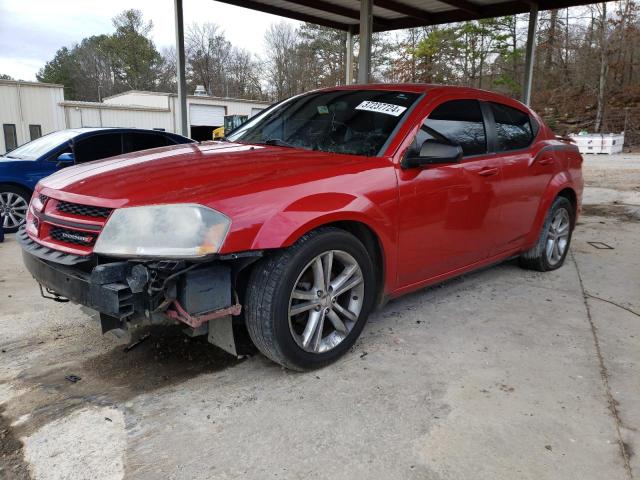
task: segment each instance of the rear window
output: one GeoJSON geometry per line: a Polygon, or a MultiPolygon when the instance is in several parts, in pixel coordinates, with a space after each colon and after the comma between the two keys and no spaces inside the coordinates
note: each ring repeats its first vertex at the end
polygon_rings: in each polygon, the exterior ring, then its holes
{"type": "Polygon", "coordinates": [[[498,103],[491,103],[489,104],[494,116],[496,125],[496,149],[500,152],[525,148],[531,144],[534,138],[534,135],[531,122],[529,115],[517,109],[498,103]]]}

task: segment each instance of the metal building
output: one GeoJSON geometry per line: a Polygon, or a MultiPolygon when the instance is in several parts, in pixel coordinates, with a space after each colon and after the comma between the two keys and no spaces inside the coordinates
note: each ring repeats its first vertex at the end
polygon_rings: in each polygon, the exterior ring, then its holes
{"type": "Polygon", "coordinates": [[[3,127],[0,131],[0,153],[7,151],[49,132],[65,128],[64,112],[60,105],[64,98],[62,85],[47,84],[31,82],[0,80],[0,123],[3,127]]]}
{"type": "MultiPolygon", "coordinates": [[[[156,129],[179,133],[179,115],[177,107],[177,95],[168,93],[131,91],[105,98],[102,102],[64,101],[63,85],[18,81],[0,80],[0,154],[47,133],[67,128],[88,127],[126,127],[156,129]]],[[[195,95],[187,97],[188,113],[188,135],[197,140],[212,139],[212,129],[222,126],[225,115],[241,115],[252,116],[268,106],[269,102],[195,95]]]]}

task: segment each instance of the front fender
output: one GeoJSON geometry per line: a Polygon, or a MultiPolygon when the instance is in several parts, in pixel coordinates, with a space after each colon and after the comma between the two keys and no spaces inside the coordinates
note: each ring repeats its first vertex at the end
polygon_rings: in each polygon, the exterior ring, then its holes
{"type": "Polygon", "coordinates": [[[286,208],[267,219],[258,232],[252,244],[252,249],[263,249],[287,247],[296,242],[301,236],[310,231],[321,226],[336,222],[347,221],[359,222],[370,228],[377,236],[385,250],[393,243],[392,233],[394,226],[393,220],[390,215],[368,198],[344,193],[320,193],[301,198],[290,204],[286,208]]]}
{"type": "Polygon", "coordinates": [[[10,185],[21,188],[30,192],[33,192],[37,181],[32,185],[25,182],[23,178],[8,176],[0,176],[0,185],[10,185]]]}

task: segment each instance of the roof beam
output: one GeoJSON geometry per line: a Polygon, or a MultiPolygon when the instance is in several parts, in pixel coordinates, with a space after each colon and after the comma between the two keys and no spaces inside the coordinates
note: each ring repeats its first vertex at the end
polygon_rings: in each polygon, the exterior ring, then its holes
{"type": "MultiPolygon", "coordinates": [[[[317,10],[356,20],[360,19],[360,11],[322,0],[297,0],[293,3],[317,10]]],[[[373,23],[383,28],[389,26],[389,21],[381,17],[373,16],[373,23]]]]}
{"type": "Polygon", "coordinates": [[[465,12],[476,15],[480,12],[480,6],[466,0],[437,0],[440,2],[454,7],[465,12]]]}
{"type": "MultiPolygon", "coordinates": [[[[486,5],[475,14],[459,9],[431,13],[431,20],[428,22],[409,17],[399,18],[391,20],[392,25],[392,29],[396,29],[411,28],[428,25],[435,25],[466,21],[484,18],[490,18],[530,12],[530,8],[527,3],[521,0],[511,0],[506,2],[486,5]]],[[[560,8],[584,4],[588,4],[590,0],[539,0],[538,4],[541,10],[560,8]]],[[[384,29],[374,26],[374,31],[383,31],[384,29]]],[[[447,0],[447,3],[452,2],[455,0],[447,0]]]]}
{"type": "MultiPolygon", "coordinates": [[[[250,0],[217,0],[217,1],[228,4],[283,17],[324,26],[340,30],[348,30],[349,26],[348,24],[327,19],[312,15],[296,12],[288,9],[265,4],[258,1],[250,0]]],[[[389,28],[390,24],[386,23],[384,28],[380,28],[380,26],[376,25],[381,31],[389,28]]]]}
{"type": "Polygon", "coordinates": [[[406,15],[413,18],[428,22],[432,21],[432,17],[427,11],[393,0],[375,0],[375,6],[406,15]]]}

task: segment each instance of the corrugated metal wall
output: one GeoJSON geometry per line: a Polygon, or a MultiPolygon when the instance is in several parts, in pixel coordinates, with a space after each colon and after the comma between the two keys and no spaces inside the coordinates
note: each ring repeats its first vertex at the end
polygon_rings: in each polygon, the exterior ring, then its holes
{"type": "MultiPolygon", "coordinates": [[[[126,127],[167,130],[174,133],[178,124],[176,96],[165,93],[143,92],[133,91],[105,99],[103,103],[64,101],[63,86],[29,82],[21,82],[0,80],[0,153],[4,153],[6,144],[2,124],[11,124],[16,126],[17,145],[30,141],[29,125],[39,125],[43,135],[60,129],[86,127],[126,127]]],[[[265,102],[210,97],[188,96],[188,105],[195,104],[223,107],[225,115],[246,115],[251,116],[269,105],[265,102]]]]}
{"type": "MultiPolygon", "coordinates": [[[[11,124],[16,125],[16,133],[18,146],[29,141],[29,125],[39,125],[43,135],[47,133],[65,128],[64,111],[58,104],[64,100],[63,86],[45,85],[28,82],[21,82],[0,80],[0,124],[11,124]]],[[[0,130],[0,152],[4,152],[6,144],[2,127],[0,130]]]]}
{"type": "Polygon", "coordinates": [[[173,131],[171,116],[171,112],[167,109],[120,108],[113,106],[104,105],[99,108],[86,104],[71,102],[63,102],[64,107],[67,120],[67,128],[94,127],[129,127],[134,128],[157,129],[161,128],[167,131],[173,131]]]}

